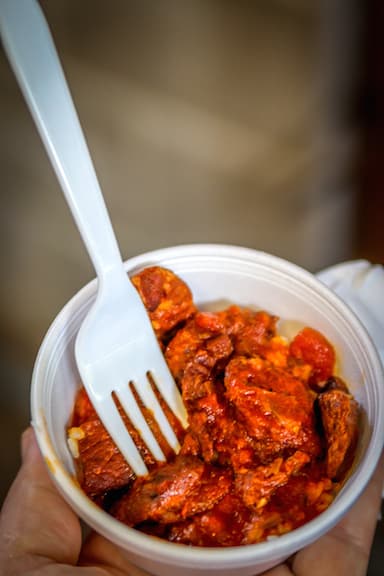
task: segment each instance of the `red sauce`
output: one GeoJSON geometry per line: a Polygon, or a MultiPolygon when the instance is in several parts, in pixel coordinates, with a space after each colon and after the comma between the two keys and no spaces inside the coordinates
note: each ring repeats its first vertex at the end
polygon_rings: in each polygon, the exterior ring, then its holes
{"type": "MultiPolygon", "coordinates": [[[[271,536],[283,534],[309,521],[328,507],[339,490],[352,462],[358,434],[359,407],[343,381],[335,376],[335,351],[324,335],[312,328],[305,327],[288,343],[276,333],[277,318],[266,311],[253,311],[235,306],[216,313],[198,312],[188,287],[171,271],[151,266],[132,278],[147,308],[167,361],[181,391],[189,416],[189,427],[185,432],[164,405],[182,445],[179,455],[173,454],[163,439],[159,438],[169,460],[164,464],[157,464],[125,416],[125,421],[150,470],[148,476],[136,478],[100,422],[82,387],[76,400],[72,425],[80,429],[79,454],[76,460],[79,482],[89,496],[122,522],[148,533],[174,542],[202,546],[234,546],[260,542],[271,536]]],[[[153,418],[147,410],[146,416],[159,437],[153,418]]]]}

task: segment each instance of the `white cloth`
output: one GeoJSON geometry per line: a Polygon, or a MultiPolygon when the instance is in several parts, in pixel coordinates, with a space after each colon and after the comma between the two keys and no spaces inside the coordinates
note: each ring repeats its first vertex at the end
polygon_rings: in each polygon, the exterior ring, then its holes
{"type": "Polygon", "coordinates": [[[324,270],[317,274],[318,279],[324,283],[335,292],[346,302],[359,318],[366,328],[376,346],[382,362],[384,366],[384,268],[380,265],[372,265],[368,260],[357,260],[346,262],[336,265],[324,270]]]}

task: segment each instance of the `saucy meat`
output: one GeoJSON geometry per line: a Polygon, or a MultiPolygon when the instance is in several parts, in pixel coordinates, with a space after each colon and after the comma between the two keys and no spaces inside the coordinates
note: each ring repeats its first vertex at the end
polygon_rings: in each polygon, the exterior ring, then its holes
{"type": "Polygon", "coordinates": [[[326,458],[327,468],[327,475],[331,478],[336,478],[343,474],[345,465],[350,464],[348,455],[353,453],[357,440],[357,427],[359,411],[357,402],[353,399],[349,393],[339,389],[332,389],[325,392],[319,396],[319,403],[327,446],[327,454],[326,458]]]}
{"type": "MultiPolygon", "coordinates": [[[[188,286],[170,270],[154,266],[137,273],[132,280],[147,309],[167,362],[180,389],[188,414],[189,427],[184,431],[163,401],[163,406],[180,440],[181,450],[176,455],[158,438],[167,456],[167,463],[156,463],[127,418],[125,422],[141,452],[149,470],[147,476],[136,478],[102,425],[83,388],[78,392],[68,438],[75,460],[79,484],[93,500],[122,522],[137,529],[173,542],[199,546],[236,546],[259,542],[294,529],[315,517],[328,507],[340,489],[352,464],[358,437],[359,421],[359,406],[343,380],[335,374],[335,350],[324,335],[311,327],[305,327],[289,342],[277,332],[277,317],[264,310],[255,311],[234,305],[218,312],[204,312],[197,309],[188,286]]],[[[151,414],[147,411],[144,415],[157,433],[151,414]]]]}
{"type": "Polygon", "coordinates": [[[193,314],[196,310],[189,287],[174,274],[169,270],[156,266],[148,268],[132,277],[132,281],[139,293],[149,314],[154,330],[160,340],[166,336],[170,331],[193,314]]]}
{"type": "Polygon", "coordinates": [[[121,500],[116,506],[114,512],[116,517],[129,525],[133,526],[150,521],[171,524],[205,511],[210,509],[228,493],[231,486],[231,479],[228,471],[213,467],[194,456],[181,456],[173,461],[162,466],[145,477],[137,480],[130,491],[121,500]]]}

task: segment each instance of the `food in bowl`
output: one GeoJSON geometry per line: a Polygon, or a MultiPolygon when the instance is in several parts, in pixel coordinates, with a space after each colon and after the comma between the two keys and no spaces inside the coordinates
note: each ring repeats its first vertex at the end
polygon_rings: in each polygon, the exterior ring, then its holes
{"type": "MultiPolygon", "coordinates": [[[[167,463],[156,463],[131,425],[126,421],[150,471],[147,476],[136,478],[102,425],[83,388],[77,394],[68,440],[75,459],[79,483],[88,496],[120,521],[139,530],[174,542],[198,546],[234,546],[257,543],[293,530],[315,517],[328,507],[342,487],[352,464],[359,431],[359,405],[350,393],[346,384],[336,373],[336,354],[332,345],[323,334],[308,326],[303,328],[290,340],[279,335],[278,320],[273,311],[255,310],[232,305],[217,312],[206,312],[198,309],[186,284],[171,271],[152,265],[131,278],[146,307],[170,368],[180,388],[189,416],[189,428],[184,432],[164,405],[181,442],[181,451],[176,455],[158,438],[168,458],[167,463]]],[[[146,415],[151,422],[151,414],[146,410],[146,415]]]]}

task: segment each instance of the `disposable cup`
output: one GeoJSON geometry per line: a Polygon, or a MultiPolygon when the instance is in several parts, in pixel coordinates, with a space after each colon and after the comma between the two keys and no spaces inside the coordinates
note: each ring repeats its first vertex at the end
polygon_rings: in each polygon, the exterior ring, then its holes
{"type": "Polygon", "coordinates": [[[304,526],[266,542],[251,545],[225,548],[205,548],[171,543],[127,527],[102,510],[85,495],[76,481],[73,462],[66,440],[66,433],[80,381],[74,358],[74,344],[79,327],[95,297],[98,283],[94,280],[77,293],[60,312],[49,329],[38,354],[33,373],[31,396],[32,419],[39,445],[50,473],[59,490],[71,506],[88,525],[127,551],[131,562],[157,576],[191,576],[198,575],[245,576],[256,575],[279,563],[303,547],[313,542],[333,527],[350,508],[366,486],[377,464],[384,442],[384,379],[383,370],[374,345],[360,321],[340,299],[310,273],[289,262],[268,254],[235,246],[195,244],[162,249],[134,257],[126,262],[126,270],[131,275],[149,265],[160,265],[172,270],[188,283],[198,305],[205,309],[219,309],[232,303],[267,310],[281,318],[281,329],[293,332],[300,326],[309,325],[321,331],[334,345],[337,356],[337,368],[362,408],[363,416],[356,456],[351,473],[338,496],[328,509],[304,526]]]}

